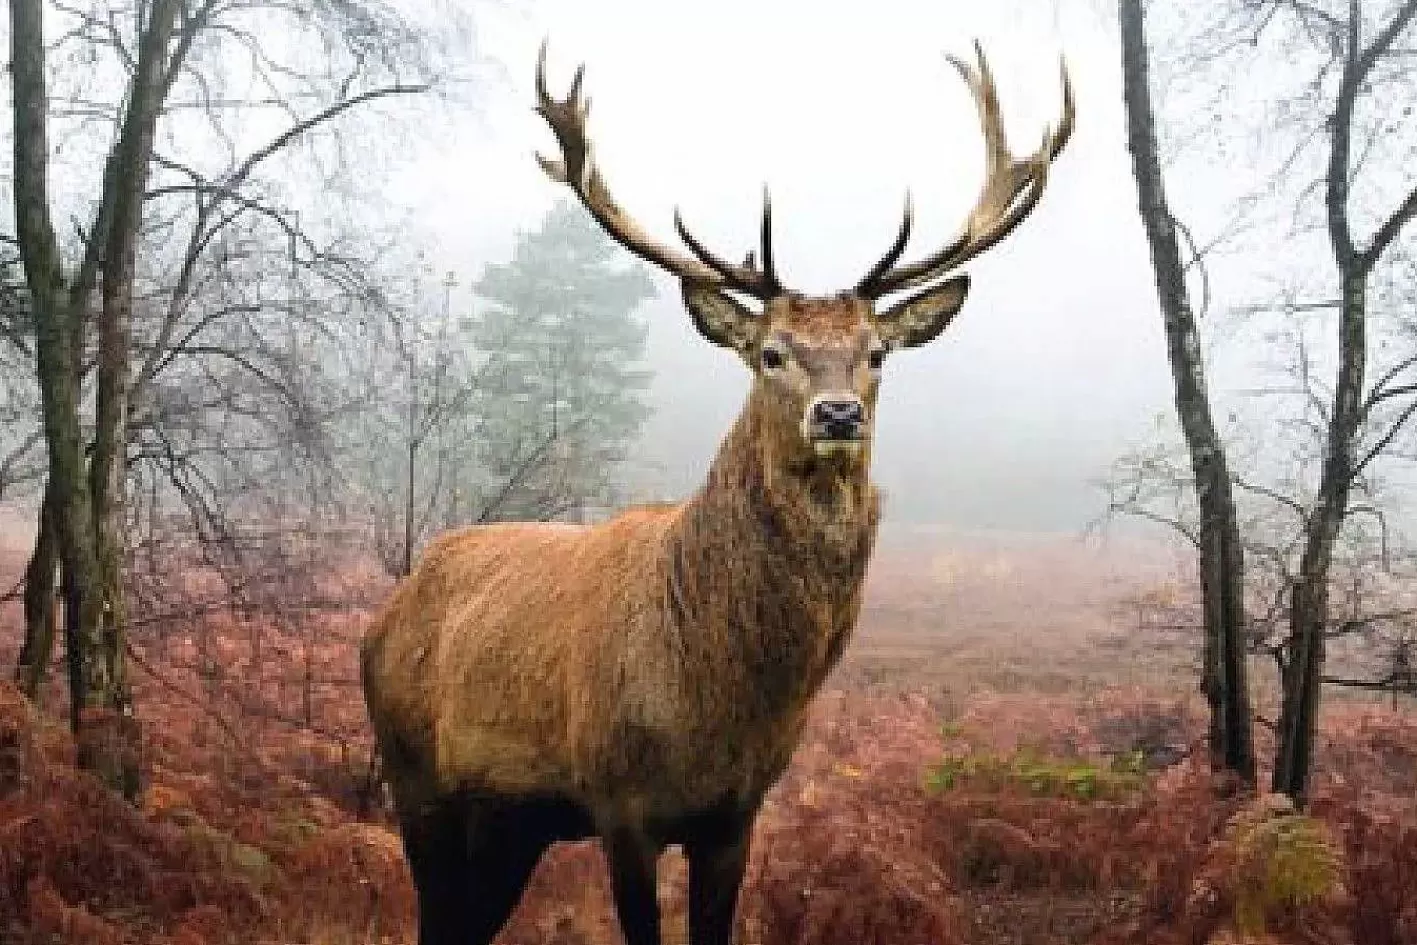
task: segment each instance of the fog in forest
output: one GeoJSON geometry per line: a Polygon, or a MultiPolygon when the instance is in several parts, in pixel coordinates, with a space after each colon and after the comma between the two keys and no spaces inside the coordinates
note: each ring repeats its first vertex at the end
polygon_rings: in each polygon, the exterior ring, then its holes
{"type": "Polygon", "coordinates": [[[423,942],[1098,945],[1140,942],[1417,942],[1417,528],[1417,0],[832,0],[8,0],[0,223],[0,943],[423,942]],[[750,409],[707,475],[752,386],[750,409]],[[774,252],[759,239],[769,192],[774,252]]]}
{"type": "MultiPolygon", "coordinates": [[[[436,266],[469,277],[482,263],[506,258],[518,228],[531,228],[561,192],[536,166],[531,152],[555,146],[533,109],[532,68],[538,43],[547,36],[552,90],[558,95],[584,60],[596,157],[623,206],[664,241],[675,240],[670,214],[677,203],[693,232],[729,259],[756,245],[759,193],[766,182],[773,196],[779,268],[790,287],[830,293],[851,285],[894,237],[906,189],[914,195],[917,222],[908,257],[927,253],[955,235],[982,178],[982,143],[968,91],[943,54],[969,55],[977,37],[995,69],[1011,142],[1017,151],[1029,149],[1061,109],[1058,55],[1066,52],[1077,91],[1079,126],[1039,208],[1012,238],[970,267],[974,287],[963,311],[938,342],[894,357],[886,368],[879,417],[876,477],[887,497],[887,516],[975,529],[1071,530],[1098,516],[1103,499],[1093,483],[1127,444],[1152,437],[1170,396],[1162,334],[1124,141],[1117,45],[1109,23],[1085,9],[1023,16],[1025,4],[918,3],[900,0],[864,5],[763,4],[738,0],[696,7],[621,0],[611,3],[550,2],[519,15],[491,9],[479,18],[479,41],[497,52],[498,68],[488,70],[476,112],[446,116],[445,139],[406,168],[393,192],[433,244],[436,266]]],[[[734,355],[706,344],[692,329],[671,279],[663,278],[658,299],[645,305],[653,410],[632,472],[646,493],[674,497],[693,489],[741,403],[749,374],[734,355]]]]}

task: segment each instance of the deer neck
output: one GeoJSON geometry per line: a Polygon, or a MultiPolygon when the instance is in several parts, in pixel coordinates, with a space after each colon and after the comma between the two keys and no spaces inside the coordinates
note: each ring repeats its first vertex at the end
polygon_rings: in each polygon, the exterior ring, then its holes
{"type": "Polygon", "coordinates": [[[853,463],[817,458],[802,440],[797,421],[756,387],[712,464],[706,484],[685,505],[667,546],[667,617],[690,676],[701,675],[708,685],[700,694],[707,700],[734,700],[734,714],[757,717],[799,711],[835,664],[857,620],[866,566],[873,548],[879,513],[878,495],[869,478],[869,452],[853,463]]]}

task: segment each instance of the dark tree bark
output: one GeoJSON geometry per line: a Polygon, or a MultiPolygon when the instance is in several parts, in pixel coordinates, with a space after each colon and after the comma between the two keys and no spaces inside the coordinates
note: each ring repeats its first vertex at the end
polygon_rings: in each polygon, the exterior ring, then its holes
{"type": "Polygon", "coordinates": [[[1290,634],[1282,664],[1283,701],[1278,730],[1280,740],[1271,787],[1302,805],[1306,799],[1312,762],[1325,655],[1325,630],[1329,616],[1329,583],[1335,543],[1349,510],[1351,487],[1360,465],[1355,449],[1365,416],[1364,390],[1367,361],[1367,295],[1372,271],[1403,226],[1417,214],[1417,189],[1410,193],[1377,230],[1368,249],[1358,250],[1351,229],[1350,185],[1354,169],[1351,151],[1355,105],[1375,65],[1392,51],[1395,41],[1410,27],[1417,13],[1417,0],[1408,0],[1399,6],[1369,46],[1362,45],[1362,0],[1350,0],[1344,36],[1337,37],[1345,61],[1337,95],[1327,123],[1330,141],[1325,193],[1328,234],[1341,289],[1339,324],[1339,361],[1316,502],[1305,523],[1304,547],[1298,575],[1291,593],[1290,634]]]}
{"type": "Polygon", "coordinates": [[[25,626],[25,636],[19,657],[16,675],[17,684],[30,700],[38,705],[41,700],[45,680],[52,661],[57,624],[57,606],[56,581],[59,558],[58,537],[52,501],[47,486],[39,515],[36,542],[25,572],[23,605],[25,626]]]}
{"type": "Polygon", "coordinates": [[[136,254],[142,220],[143,197],[149,174],[156,125],[175,64],[168,61],[180,0],[155,0],[150,8],[129,93],[129,105],[114,156],[112,215],[104,252],[97,334],[98,338],[95,431],[89,478],[102,619],[97,640],[108,666],[110,690],[103,703],[117,713],[119,749],[124,755],[121,787],[126,795],[135,797],[140,788],[136,751],[138,740],[131,691],[125,668],[126,610],[123,592],[126,462],[129,361],[136,254]]]}
{"type": "Polygon", "coordinates": [[[407,442],[406,447],[406,489],[404,515],[404,536],[401,566],[399,577],[408,577],[411,573],[416,536],[415,511],[415,490],[417,467],[417,455],[421,444],[417,428],[417,381],[415,353],[411,345],[407,352],[409,393],[407,442]]]}
{"type": "Polygon", "coordinates": [[[1252,786],[1256,778],[1245,642],[1244,559],[1225,447],[1214,422],[1194,312],[1186,282],[1176,224],[1168,206],[1159,159],[1149,77],[1148,51],[1142,0],[1119,0],[1125,103],[1128,120],[1128,140],[1139,199],[1139,209],[1149,242],[1173,379],[1176,410],[1190,456],[1200,516],[1197,545],[1204,616],[1204,643],[1202,687],[1210,708],[1210,745],[1214,764],[1231,770],[1252,786]]]}
{"type": "MultiPolygon", "coordinates": [[[[85,483],[78,378],[71,369],[80,346],[82,318],[97,266],[97,253],[89,253],[72,283],[66,286],[59,247],[50,216],[43,20],[42,0],[13,0],[10,6],[14,103],[14,193],[18,241],[35,315],[37,369],[49,465],[47,494],[52,504],[61,562],[73,588],[66,624],[75,736],[82,736],[92,710],[103,711],[102,697],[109,689],[108,668],[97,647],[85,646],[100,623],[99,598],[85,590],[97,587],[97,560],[92,539],[90,505],[85,483]]],[[[81,750],[80,761],[94,768],[113,787],[122,784],[118,767],[81,750]]]]}
{"type": "Polygon", "coordinates": [[[85,254],[72,278],[67,280],[50,212],[43,0],[15,0],[10,4],[14,127],[14,195],[18,242],[35,313],[36,357],[49,466],[46,496],[52,505],[59,555],[65,575],[66,631],[72,713],[79,764],[131,798],[138,791],[137,730],[123,667],[120,537],[111,535],[111,524],[122,520],[113,482],[121,482],[127,373],[126,330],[131,307],[133,263],[154,129],[169,75],[168,51],[179,6],[177,0],[156,0],[147,12],[123,122],[105,168],[102,193],[85,254]],[[89,305],[100,269],[103,273],[103,296],[99,314],[99,401],[92,468],[86,461],[80,415],[82,350],[89,305]]]}

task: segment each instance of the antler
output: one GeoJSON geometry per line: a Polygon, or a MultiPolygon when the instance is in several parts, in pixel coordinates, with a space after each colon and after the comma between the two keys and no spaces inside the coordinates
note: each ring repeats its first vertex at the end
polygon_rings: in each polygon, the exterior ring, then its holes
{"type": "Polygon", "coordinates": [[[614,239],[635,254],[684,280],[731,288],[765,301],[784,292],[773,268],[770,201],[765,188],[761,240],[763,268],[757,269],[751,252],[742,265],[731,264],[710,253],[687,229],[676,206],[674,213],[675,229],[696,258],[686,257],[651,237],[616,204],[593,160],[585,125],[591,100],[580,97],[585,65],[578,67],[566,99],[558,101],[550,96],[545,74],[547,43],[542,41],[536,71],[537,110],[554,131],[563,157],[559,161],[535,154],[540,166],[554,181],[567,185],[601,226],[614,239]]]}
{"type": "Polygon", "coordinates": [[[978,108],[986,151],[986,177],[981,193],[959,236],[939,252],[916,262],[895,267],[907,244],[913,224],[912,206],[908,194],[901,226],[891,247],[854,288],[856,296],[869,300],[926,283],[967,262],[999,242],[1024,220],[1038,203],[1047,181],[1049,166],[1068,142],[1074,128],[1075,106],[1071,81],[1065,60],[1061,64],[1063,91],[1063,116],[1056,130],[1046,132],[1038,150],[1020,161],[1014,157],[1007,146],[994,79],[980,44],[975,42],[978,69],[954,56],[947,57],[968,83],[978,108]]]}

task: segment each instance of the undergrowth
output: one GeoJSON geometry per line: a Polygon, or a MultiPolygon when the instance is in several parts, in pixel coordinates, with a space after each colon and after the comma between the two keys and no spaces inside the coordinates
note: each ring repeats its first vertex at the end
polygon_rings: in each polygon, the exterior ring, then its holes
{"type": "Polygon", "coordinates": [[[1135,795],[1145,784],[1144,756],[1140,750],[1132,751],[1103,763],[1077,758],[1048,758],[1028,749],[1021,749],[1002,757],[991,754],[970,754],[944,758],[929,769],[926,776],[927,787],[934,791],[968,790],[998,792],[1022,790],[1039,797],[1064,797],[1086,802],[1096,800],[1119,800],[1135,795]]]}
{"type": "MultiPolygon", "coordinates": [[[[1202,721],[1179,700],[1119,689],[1069,698],[1007,700],[984,696],[957,708],[941,740],[939,704],[918,695],[870,696],[834,690],[818,700],[793,765],[763,808],[742,897],[740,939],[755,945],[1084,945],[1199,945],[1261,941],[1298,945],[1411,945],[1417,941],[1417,816],[1412,805],[1417,723],[1404,713],[1330,710],[1311,810],[1304,816],[1242,793],[1175,748],[1193,739],[1202,721]]],[[[137,808],[121,803],[73,768],[63,719],[36,711],[9,685],[0,682],[0,941],[5,945],[230,945],[411,943],[413,896],[397,833],[378,809],[361,819],[353,801],[360,753],[332,737],[253,726],[237,714],[210,725],[192,705],[143,692],[149,785],[137,808]]],[[[500,945],[620,945],[604,863],[594,843],[556,848],[538,870],[500,945]]],[[[661,870],[667,942],[682,942],[688,877],[681,856],[671,851],[661,870]]],[[[326,730],[358,717],[357,691],[333,690],[324,697],[326,730]]]]}
{"type": "Polygon", "coordinates": [[[1344,872],[1343,854],[1322,822],[1294,811],[1287,799],[1266,798],[1244,809],[1232,819],[1222,843],[1232,861],[1230,867],[1236,877],[1233,916],[1237,933],[1257,936],[1269,932],[1277,917],[1286,913],[1302,911],[1324,901],[1337,898],[1342,891],[1341,880],[1344,872]]]}

